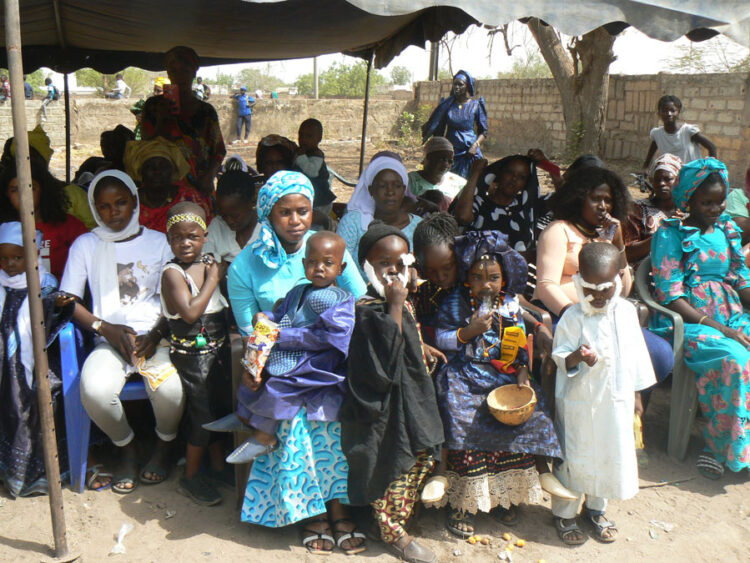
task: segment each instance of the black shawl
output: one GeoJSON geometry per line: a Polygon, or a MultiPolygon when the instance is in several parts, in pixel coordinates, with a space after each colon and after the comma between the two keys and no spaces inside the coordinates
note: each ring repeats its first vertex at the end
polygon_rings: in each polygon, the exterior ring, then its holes
{"type": "Polygon", "coordinates": [[[349,464],[348,492],[351,505],[367,505],[383,495],[389,484],[405,473],[414,465],[418,452],[425,450],[436,451],[444,440],[443,427],[438,410],[433,382],[425,368],[417,324],[409,311],[405,308],[403,313],[402,332],[387,312],[387,304],[381,300],[365,298],[357,304],[355,325],[351,340],[348,364],[347,394],[339,415],[342,427],[342,448],[349,464]]]}

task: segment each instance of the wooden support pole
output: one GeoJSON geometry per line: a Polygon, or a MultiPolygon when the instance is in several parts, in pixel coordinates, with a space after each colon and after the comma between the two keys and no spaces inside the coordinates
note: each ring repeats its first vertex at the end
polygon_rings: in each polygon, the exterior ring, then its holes
{"type": "Polygon", "coordinates": [[[64,73],[64,95],[65,117],[66,150],[66,184],[71,184],[71,142],[70,119],[70,102],[69,87],[68,74],[64,73]]]}
{"type": "Polygon", "coordinates": [[[20,215],[22,226],[33,348],[38,405],[50,506],[56,558],[67,557],[68,552],[57,446],[49,378],[49,365],[45,347],[46,339],[38,266],[38,250],[36,244],[36,235],[27,131],[23,82],[19,0],[4,0],[6,50],[12,92],[16,93],[11,99],[18,182],[20,193],[20,215]]]}
{"type": "Polygon", "coordinates": [[[373,49],[368,60],[364,104],[362,130],[360,154],[359,175],[361,175],[364,169],[365,153],[367,130],[367,126],[369,107],[371,75],[375,54],[374,49],[373,49]]]}

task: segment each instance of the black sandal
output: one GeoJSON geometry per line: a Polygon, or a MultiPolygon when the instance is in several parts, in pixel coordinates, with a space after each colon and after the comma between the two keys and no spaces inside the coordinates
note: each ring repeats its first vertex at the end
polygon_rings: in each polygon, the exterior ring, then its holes
{"type": "Polygon", "coordinates": [[[718,480],[724,475],[724,466],[719,462],[709,453],[703,453],[698,456],[696,466],[700,474],[704,477],[711,480],[718,480]]]}
{"type": "Polygon", "coordinates": [[[595,532],[595,538],[602,543],[612,543],[617,540],[618,530],[614,522],[608,520],[608,518],[603,514],[594,514],[585,507],[583,513],[587,522],[591,525],[595,532]],[[613,534],[609,536],[603,535],[609,531],[613,534]]]}
{"type": "Polygon", "coordinates": [[[456,508],[449,513],[446,523],[446,528],[453,534],[463,539],[466,539],[474,535],[474,515],[456,508]],[[459,527],[462,524],[472,529],[470,530],[466,530],[459,527]]]}
{"type": "Polygon", "coordinates": [[[361,553],[367,549],[365,543],[366,535],[358,531],[357,526],[350,518],[341,518],[331,522],[332,533],[335,539],[335,544],[347,555],[353,555],[361,553]],[[345,541],[360,539],[362,540],[360,544],[354,547],[346,548],[342,547],[342,545],[345,541]],[[336,526],[343,522],[351,524],[351,530],[342,529],[336,526]]]}
{"type": "Polygon", "coordinates": [[[330,535],[323,532],[330,529],[327,518],[324,517],[312,520],[307,520],[300,529],[302,545],[307,549],[308,553],[315,555],[330,555],[333,551],[334,546],[336,543],[334,538],[330,535]],[[326,528],[322,533],[307,527],[308,524],[314,524],[316,523],[326,523],[326,528]],[[317,548],[312,546],[313,542],[317,540],[326,541],[330,543],[330,548],[321,547],[317,548]]]}
{"type": "Polygon", "coordinates": [[[490,512],[494,520],[499,523],[509,527],[514,527],[520,522],[520,514],[517,506],[512,505],[507,509],[500,505],[499,505],[490,512]]]}
{"type": "Polygon", "coordinates": [[[569,546],[575,546],[583,544],[586,540],[586,536],[584,535],[575,518],[569,520],[567,525],[565,519],[557,517],[554,520],[555,528],[560,539],[563,543],[569,546]],[[573,539],[570,535],[576,533],[580,534],[580,539],[573,539]]]}

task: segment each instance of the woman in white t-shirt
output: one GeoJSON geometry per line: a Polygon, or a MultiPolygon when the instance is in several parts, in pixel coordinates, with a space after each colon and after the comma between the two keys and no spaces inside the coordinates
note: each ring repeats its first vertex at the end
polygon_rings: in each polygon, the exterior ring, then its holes
{"type": "Polygon", "coordinates": [[[89,203],[98,227],[76,239],[71,247],[60,289],[82,300],[87,286],[92,296],[92,311],[79,302],[75,308],[74,319],[79,325],[96,333],[99,341],[84,363],[81,374],[80,391],[83,404],[90,417],[120,449],[121,459],[112,481],[113,491],[123,494],[133,491],[138,482],[134,433],[126,418],[119,396],[130,374],[141,371],[156,419],[157,449],[141,477],[144,482],[153,483],[166,479],[166,471],[148,470],[149,467],[166,467],[168,444],[175,440],[184,405],[182,385],[178,377],[159,343],[168,330],[165,320],[160,315],[160,279],[162,268],[173,257],[165,235],[139,225],[139,206],[136,186],[128,175],[118,170],[101,172],[92,181],[88,190],[89,203]],[[142,364],[148,358],[148,368],[142,364]]]}
{"type": "Polygon", "coordinates": [[[701,134],[698,126],[679,122],[679,116],[682,108],[682,104],[679,98],[673,95],[664,95],[658,101],[658,112],[664,126],[653,128],[650,132],[651,143],[643,166],[644,174],[648,170],[652,159],[658,150],[659,154],[671,154],[676,156],[684,163],[702,158],[700,147],[702,146],[708,151],[709,156],[716,157],[716,146],[705,135],[701,134]]]}

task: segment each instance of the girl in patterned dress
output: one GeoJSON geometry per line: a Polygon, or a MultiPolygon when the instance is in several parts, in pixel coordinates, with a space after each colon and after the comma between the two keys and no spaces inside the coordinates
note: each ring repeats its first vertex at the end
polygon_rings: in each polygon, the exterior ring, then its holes
{"type": "MultiPolygon", "coordinates": [[[[707,478],[720,479],[726,467],[735,472],[750,468],[750,317],[745,310],[750,304],[750,276],[740,245],[741,232],[725,212],[728,178],[726,165],[711,157],[686,163],[680,171],[678,183],[673,189],[673,197],[677,208],[687,213],[687,217],[665,219],[652,239],[651,260],[657,300],[680,315],[685,323],[685,360],[688,367],[696,373],[699,405],[708,423],[704,431],[705,448],[697,462],[698,470],[707,478]]],[[[666,335],[672,332],[672,326],[663,317],[655,319],[652,325],[655,332],[666,335]]]]}
{"type": "Polygon", "coordinates": [[[491,512],[500,523],[512,526],[518,522],[517,506],[522,502],[540,502],[541,490],[537,473],[549,473],[545,457],[562,457],[552,421],[545,411],[541,390],[529,381],[528,359],[522,317],[517,295],[525,286],[528,266],[521,256],[507,245],[505,235],[495,231],[469,233],[456,239],[456,254],[464,283],[445,298],[438,316],[437,346],[450,357],[436,377],[438,401],[446,434],[448,492],[439,505],[450,504],[452,509],[447,522],[448,530],[461,537],[468,537],[474,534],[473,515],[478,511],[491,512]],[[498,386],[512,383],[534,386],[539,402],[538,407],[529,420],[519,426],[506,426],[493,417],[486,404],[487,395],[498,386]],[[518,346],[511,358],[501,354],[502,341],[508,342],[514,332],[518,337],[518,346]]]}

